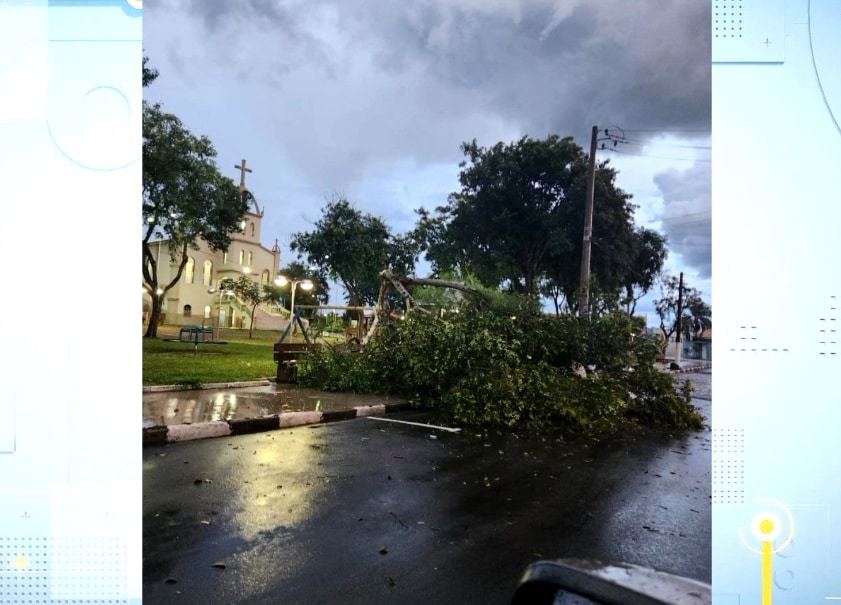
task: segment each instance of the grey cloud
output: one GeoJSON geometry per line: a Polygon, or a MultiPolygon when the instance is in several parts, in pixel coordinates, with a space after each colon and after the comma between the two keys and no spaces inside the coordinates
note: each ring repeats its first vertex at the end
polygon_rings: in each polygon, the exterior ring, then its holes
{"type": "Polygon", "coordinates": [[[459,112],[459,104],[469,98],[475,109],[500,113],[519,123],[523,131],[538,137],[553,131],[585,141],[592,123],[633,128],[677,130],[710,128],[710,8],[708,0],[669,2],[658,0],[603,0],[599,2],[534,0],[525,2],[452,2],[425,0],[413,3],[386,3],[363,0],[352,2],[311,1],[304,5],[258,0],[235,2],[196,0],[190,6],[211,30],[231,20],[241,27],[271,26],[278,44],[298,62],[327,61],[335,65],[344,61],[321,42],[313,28],[313,14],[332,15],[351,52],[370,55],[377,68],[395,78],[424,78],[423,95],[414,100],[421,105],[440,98],[441,87],[462,93],[450,95],[448,110],[459,112]]]}
{"type": "MultiPolygon", "coordinates": [[[[367,0],[160,0],[144,8],[144,34],[153,64],[163,73],[151,93],[167,100],[167,86],[173,86],[189,99],[202,98],[196,91],[219,97],[207,105],[225,104],[229,113],[253,116],[260,139],[270,149],[272,157],[316,205],[336,190],[353,192],[370,180],[378,181],[397,161],[406,160],[418,168],[460,162],[459,142],[476,138],[482,146],[521,136],[572,135],[586,148],[591,125],[653,130],[640,139],[661,132],[710,129],[710,9],[709,0],[521,0],[425,0],[390,2],[367,0]]],[[[667,204],[663,221],[675,251],[709,274],[709,249],[702,250],[699,224],[678,223],[677,212],[695,182],[705,181],[709,208],[709,167],[705,177],[692,171],[664,173],[657,178],[667,204]]],[[[354,199],[367,210],[409,221],[410,210],[382,196],[378,199],[354,199]]],[[[300,212],[282,209],[283,223],[300,221],[300,212]]],[[[691,196],[699,204],[703,194],[691,196]]]]}
{"type": "Polygon", "coordinates": [[[709,163],[698,162],[686,170],[669,169],[654,176],[654,180],[663,195],[664,207],[661,217],[664,232],[668,239],[670,249],[681,256],[684,262],[697,270],[701,278],[711,277],[711,168],[709,163]]]}

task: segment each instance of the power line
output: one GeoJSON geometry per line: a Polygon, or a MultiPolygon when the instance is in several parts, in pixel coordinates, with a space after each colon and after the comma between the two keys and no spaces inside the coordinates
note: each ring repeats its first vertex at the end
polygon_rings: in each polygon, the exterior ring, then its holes
{"type": "Polygon", "coordinates": [[[652,143],[652,141],[645,141],[637,139],[623,138],[621,139],[610,139],[616,142],[622,143],[642,145],[654,144],[658,147],[662,147],[686,149],[711,150],[711,146],[674,144],[668,143],[652,143]]]}
{"type": "Polygon", "coordinates": [[[618,149],[603,146],[601,150],[608,151],[625,155],[655,159],[678,161],[698,162],[707,163],[711,163],[711,160],[707,159],[673,157],[656,155],[633,153],[628,152],[618,149]]]}
{"type": "Polygon", "coordinates": [[[712,131],[709,129],[672,129],[668,128],[650,129],[633,129],[613,127],[624,132],[644,132],[667,133],[699,132],[709,133],[712,131]]]}

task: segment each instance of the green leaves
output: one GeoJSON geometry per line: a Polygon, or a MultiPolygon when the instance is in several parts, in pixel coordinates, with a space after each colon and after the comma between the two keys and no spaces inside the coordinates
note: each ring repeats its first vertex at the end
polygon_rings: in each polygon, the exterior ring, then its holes
{"type": "Polygon", "coordinates": [[[447,314],[444,321],[424,313],[410,313],[404,321],[387,322],[361,355],[327,348],[304,361],[299,368],[299,379],[304,385],[333,390],[380,393],[387,391],[433,407],[460,424],[513,426],[523,422],[538,424],[552,423],[580,433],[607,434],[631,418],[674,429],[698,428],[702,420],[686,398],[677,392],[670,376],[653,368],[657,350],[650,340],[637,336],[642,328],[638,320],[621,311],[587,322],[566,314],[557,318],[544,315],[529,297],[496,293],[494,297],[463,300],[459,313],[447,314]],[[583,378],[575,374],[574,366],[597,366],[598,372],[583,378]]]}
{"type": "Polygon", "coordinates": [[[332,279],[340,281],[347,291],[352,305],[376,305],[380,287],[380,272],[390,264],[396,272],[405,274],[411,272],[419,252],[414,241],[406,236],[394,236],[381,218],[361,212],[345,199],[339,198],[328,204],[323,211],[322,218],[316,222],[314,231],[294,234],[291,243],[291,249],[306,255],[308,262],[316,266],[332,279]]]}
{"type": "MultiPolygon", "coordinates": [[[[542,141],[526,137],[509,144],[498,143],[490,148],[480,147],[475,140],[461,146],[465,159],[459,179],[462,189],[450,195],[447,205],[437,209],[435,215],[421,207],[414,236],[423,245],[436,273],[454,269],[473,272],[485,286],[536,295],[542,287],[554,292],[554,299],[574,300],[579,285],[585,198],[587,187],[587,155],[571,138],[552,135],[542,141]]],[[[634,229],[631,196],[615,186],[616,172],[604,162],[597,166],[592,266],[594,291],[617,299],[619,290],[629,285],[646,291],[663,262],[664,246],[649,231],[634,229]]]]}

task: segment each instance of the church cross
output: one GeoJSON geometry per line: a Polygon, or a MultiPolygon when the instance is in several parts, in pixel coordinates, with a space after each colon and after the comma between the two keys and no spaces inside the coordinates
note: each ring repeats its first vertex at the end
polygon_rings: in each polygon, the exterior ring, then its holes
{"type": "Polygon", "coordinates": [[[235,169],[239,169],[241,172],[241,176],[240,189],[243,190],[247,189],[245,181],[245,177],[246,173],[253,173],[252,169],[246,167],[246,159],[242,159],[240,165],[235,165],[235,169]]]}

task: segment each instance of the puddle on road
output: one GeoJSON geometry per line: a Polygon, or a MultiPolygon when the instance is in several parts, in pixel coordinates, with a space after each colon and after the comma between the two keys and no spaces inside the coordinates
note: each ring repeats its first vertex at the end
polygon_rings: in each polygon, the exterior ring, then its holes
{"type": "Polygon", "coordinates": [[[270,385],[272,386],[221,390],[198,390],[143,394],[143,409],[144,427],[205,422],[246,418],[255,418],[283,413],[303,411],[326,411],[343,410],[358,406],[375,405],[400,401],[394,397],[325,392],[288,385],[270,385]]]}

